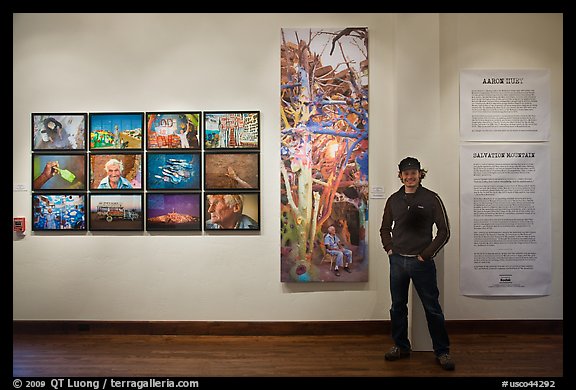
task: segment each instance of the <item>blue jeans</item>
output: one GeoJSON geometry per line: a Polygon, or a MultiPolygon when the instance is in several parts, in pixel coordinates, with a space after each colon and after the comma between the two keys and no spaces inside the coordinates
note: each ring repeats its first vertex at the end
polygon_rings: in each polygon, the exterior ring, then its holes
{"type": "Polygon", "coordinates": [[[332,255],[336,255],[336,266],[340,267],[344,265],[343,261],[343,257],[346,256],[346,265],[351,264],[352,262],[352,251],[346,248],[341,248],[343,249],[336,250],[328,249],[327,252],[332,255]]]}
{"type": "Polygon", "coordinates": [[[410,280],[412,281],[425,311],[429,333],[432,340],[434,352],[436,356],[449,352],[449,338],[445,326],[445,319],[439,301],[439,291],[437,285],[436,267],[433,258],[422,262],[415,257],[408,257],[392,253],[389,257],[390,263],[390,288],[392,303],[390,311],[392,337],[396,345],[402,349],[410,350],[411,346],[408,336],[408,299],[410,280]]]}

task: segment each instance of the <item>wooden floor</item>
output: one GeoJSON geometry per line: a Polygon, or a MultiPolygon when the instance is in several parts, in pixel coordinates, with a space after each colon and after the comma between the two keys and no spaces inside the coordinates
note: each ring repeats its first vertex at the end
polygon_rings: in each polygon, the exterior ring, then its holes
{"type": "Polygon", "coordinates": [[[392,362],[385,361],[383,355],[390,345],[390,337],[385,335],[314,336],[237,336],[144,335],[41,335],[15,334],[13,338],[13,376],[18,377],[36,376],[47,377],[298,377],[518,377],[563,377],[563,335],[523,334],[451,334],[451,353],[456,363],[456,370],[452,372],[443,371],[435,360],[432,352],[414,352],[409,359],[392,362]]]}

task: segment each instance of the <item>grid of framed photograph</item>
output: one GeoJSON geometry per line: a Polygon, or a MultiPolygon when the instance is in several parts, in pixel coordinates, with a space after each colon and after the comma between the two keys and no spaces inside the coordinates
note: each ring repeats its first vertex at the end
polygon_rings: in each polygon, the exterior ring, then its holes
{"type": "Polygon", "coordinates": [[[87,230],[86,212],[87,208],[87,156],[86,152],[87,128],[88,113],[31,113],[31,186],[32,230],[37,232],[48,231],[69,232],[87,230]]]}
{"type": "Polygon", "coordinates": [[[158,112],[38,113],[31,113],[32,135],[32,231],[193,231],[260,230],[260,111],[164,111],[158,112]]]}
{"type": "Polygon", "coordinates": [[[204,231],[241,230],[260,231],[260,111],[211,111],[203,113],[204,119],[204,134],[203,138],[204,146],[204,231]]]}

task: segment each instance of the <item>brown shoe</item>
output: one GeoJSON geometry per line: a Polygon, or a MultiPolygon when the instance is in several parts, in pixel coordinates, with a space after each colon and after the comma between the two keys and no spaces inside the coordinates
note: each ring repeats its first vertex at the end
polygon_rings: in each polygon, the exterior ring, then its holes
{"type": "Polygon", "coordinates": [[[385,360],[392,361],[410,357],[411,351],[409,350],[404,350],[399,347],[395,345],[395,346],[391,347],[389,351],[385,353],[385,360]]]}

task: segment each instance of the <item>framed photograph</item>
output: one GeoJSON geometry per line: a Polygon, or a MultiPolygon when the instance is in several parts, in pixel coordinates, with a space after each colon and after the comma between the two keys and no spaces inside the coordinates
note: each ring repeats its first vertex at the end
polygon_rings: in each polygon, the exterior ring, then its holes
{"type": "Polygon", "coordinates": [[[87,128],[87,113],[31,113],[32,133],[32,151],[47,150],[73,150],[77,151],[86,150],[87,128]]]}
{"type": "Polygon", "coordinates": [[[89,220],[89,230],[139,231],[143,230],[144,225],[143,200],[143,194],[90,194],[89,205],[90,209],[89,220]]]}
{"type": "Polygon", "coordinates": [[[147,149],[151,150],[158,149],[169,149],[200,150],[200,145],[201,123],[200,112],[146,112],[147,145],[147,149]]]}
{"type": "Polygon", "coordinates": [[[144,113],[139,112],[137,113],[90,113],[89,116],[89,141],[91,150],[111,149],[116,150],[124,150],[128,149],[135,150],[143,150],[143,133],[144,113]]]}
{"type": "Polygon", "coordinates": [[[32,155],[32,191],[41,191],[45,190],[52,191],[57,190],[74,191],[78,190],[81,191],[86,190],[86,154],[45,154],[36,153],[32,155]]]}
{"type": "Polygon", "coordinates": [[[258,190],[260,186],[259,171],[259,152],[239,152],[221,153],[205,152],[204,157],[205,184],[204,182],[205,190],[258,190]]]}
{"type": "Polygon", "coordinates": [[[205,192],[205,222],[204,226],[205,230],[260,230],[260,193],[235,193],[229,192],[225,193],[219,192],[205,192]]]}
{"type": "Polygon", "coordinates": [[[202,231],[202,210],[201,201],[202,195],[199,193],[146,193],[146,230],[153,231],[202,231]]]}
{"type": "Polygon", "coordinates": [[[146,155],[146,186],[148,190],[201,190],[201,156],[200,152],[177,153],[148,152],[146,155]]]}
{"type": "Polygon", "coordinates": [[[33,220],[32,227],[32,231],[86,231],[86,214],[87,207],[86,198],[86,194],[63,194],[59,193],[43,194],[34,193],[32,196],[32,216],[33,220]]]}
{"type": "Polygon", "coordinates": [[[260,111],[241,111],[239,112],[204,112],[204,141],[205,149],[259,149],[260,139],[260,111]]]}
{"type": "Polygon", "coordinates": [[[90,160],[89,185],[90,190],[114,191],[119,190],[140,190],[143,188],[142,183],[143,179],[142,172],[143,153],[128,153],[104,154],[90,153],[90,160]]]}

